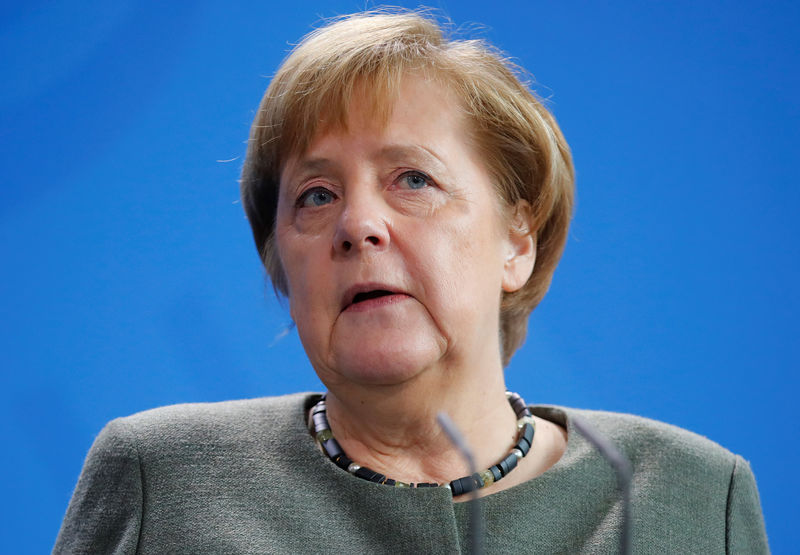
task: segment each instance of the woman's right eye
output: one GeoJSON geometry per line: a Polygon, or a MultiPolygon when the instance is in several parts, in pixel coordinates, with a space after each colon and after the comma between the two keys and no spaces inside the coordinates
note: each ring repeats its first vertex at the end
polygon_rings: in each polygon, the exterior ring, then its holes
{"type": "Polygon", "coordinates": [[[304,192],[297,200],[297,207],[303,207],[310,208],[322,206],[331,203],[335,198],[334,194],[328,190],[322,187],[314,187],[304,192]]]}

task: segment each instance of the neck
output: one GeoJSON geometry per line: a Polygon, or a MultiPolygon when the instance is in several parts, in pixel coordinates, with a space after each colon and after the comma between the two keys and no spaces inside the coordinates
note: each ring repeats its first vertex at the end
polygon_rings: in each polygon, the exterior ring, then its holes
{"type": "Polygon", "coordinates": [[[506,455],[517,439],[516,417],[506,398],[502,371],[498,362],[497,368],[490,368],[470,374],[468,370],[421,373],[417,378],[401,384],[376,386],[333,386],[327,396],[328,417],[332,431],[346,453],[356,462],[395,479],[407,482],[447,482],[468,473],[463,461],[436,421],[437,412],[444,411],[451,418],[474,451],[477,466],[487,468],[506,455]]]}

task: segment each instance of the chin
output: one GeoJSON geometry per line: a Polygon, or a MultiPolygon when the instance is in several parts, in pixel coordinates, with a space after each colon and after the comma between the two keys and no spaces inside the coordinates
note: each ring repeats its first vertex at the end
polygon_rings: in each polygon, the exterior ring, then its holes
{"type": "Polygon", "coordinates": [[[358,347],[343,350],[341,355],[336,357],[336,364],[341,379],[364,385],[387,386],[405,383],[423,373],[441,358],[442,350],[436,342],[428,339],[419,342],[399,341],[382,341],[364,345],[363,340],[358,347]]]}

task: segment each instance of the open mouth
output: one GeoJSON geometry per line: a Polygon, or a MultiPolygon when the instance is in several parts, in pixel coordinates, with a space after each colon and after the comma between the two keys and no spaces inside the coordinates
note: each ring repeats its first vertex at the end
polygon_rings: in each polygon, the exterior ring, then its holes
{"type": "Polygon", "coordinates": [[[365,284],[357,285],[351,288],[345,295],[342,306],[342,311],[353,312],[361,312],[368,311],[400,302],[410,297],[409,295],[399,290],[394,290],[386,289],[386,285],[381,283],[365,284]]]}
{"type": "Polygon", "coordinates": [[[366,301],[378,298],[385,296],[394,294],[393,292],[386,290],[371,290],[373,291],[364,292],[356,294],[353,299],[351,304],[355,304],[366,301]]]}

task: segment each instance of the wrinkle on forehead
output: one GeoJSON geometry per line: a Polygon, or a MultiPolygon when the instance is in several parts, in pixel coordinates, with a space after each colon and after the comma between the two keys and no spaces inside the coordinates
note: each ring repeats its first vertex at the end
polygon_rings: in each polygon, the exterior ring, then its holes
{"type": "MultiPolygon", "coordinates": [[[[407,68],[400,67],[369,74],[358,75],[344,82],[332,84],[325,90],[314,94],[304,95],[295,102],[284,118],[281,148],[282,171],[290,158],[302,156],[317,138],[326,134],[348,131],[352,116],[357,113],[362,125],[366,120],[377,129],[384,129],[388,123],[396,106],[402,84],[408,79],[419,79],[447,94],[452,94],[452,88],[445,75],[425,67],[407,68]]],[[[456,104],[461,112],[461,104],[456,104]]]]}

